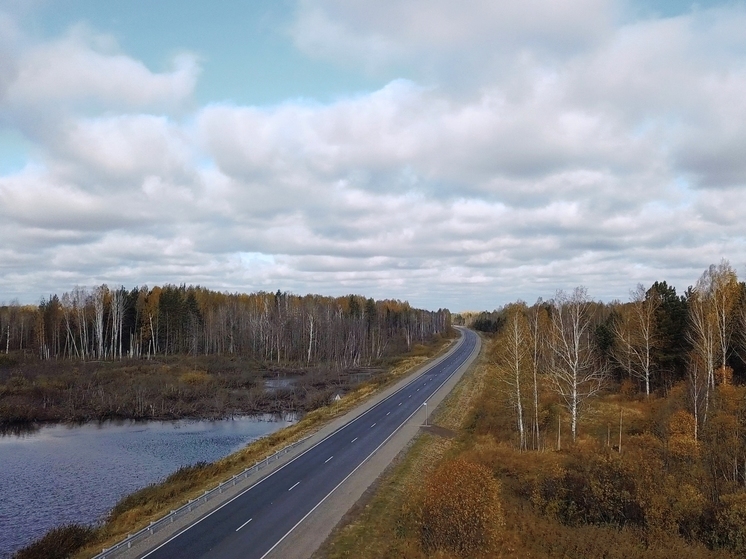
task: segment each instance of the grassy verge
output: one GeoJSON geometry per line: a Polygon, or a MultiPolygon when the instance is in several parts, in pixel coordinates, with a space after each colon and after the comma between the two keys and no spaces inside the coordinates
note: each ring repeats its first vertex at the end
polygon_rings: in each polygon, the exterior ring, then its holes
{"type": "MultiPolygon", "coordinates": [[[[218,484],[284,447],[314,432],[330,421],[348,412],[381,390],[395,383],[432,358],[440,354],[450,346],[452,338],[441,338],[429,346],[416,346],[411,353],[395,361],[387,372],[375,376],[344,396],[341,400],[308,413],[297,423],[256,441],[243,449],[223,459],[211,464],[199,464],[179,470],[161,483],[149,486],[126,497],[115,506],[106,523],[87,539],[87,543],[72,556],[76,559],[83,559],[94,555],[124,538],[129,533],[133,533],[188,501],[197,497],[218,484]]],[[[35,556],[26,554],[22,557],[31,559],[35,556]]]]}

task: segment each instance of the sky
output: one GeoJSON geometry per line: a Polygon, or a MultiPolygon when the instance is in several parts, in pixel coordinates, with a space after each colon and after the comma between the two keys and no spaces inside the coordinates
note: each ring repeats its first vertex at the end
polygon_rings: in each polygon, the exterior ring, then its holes
{"type": "Polygon", "coordinates": [[[194,284],[229,292],[276,291],[397,298],[428,309],[489,310],[520,298],[530,303],[582,284],[594,300],[628,300],[630,288],[662,279],[684,291],[711,264],[726,258],[743,277],[746,251],[746,1],[603,0],[469,0],[269,0],[202,2],[190,0],[0,0],[0,302],[33,303],[76,286],[194,284]]]}

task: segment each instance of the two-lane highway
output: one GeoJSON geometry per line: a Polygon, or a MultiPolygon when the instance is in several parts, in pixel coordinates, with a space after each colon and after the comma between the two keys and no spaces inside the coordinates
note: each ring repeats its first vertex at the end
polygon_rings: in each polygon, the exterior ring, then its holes
{"type": "Polygon", "coordinates": [[[342,484],[405,423],[419,411],[424,419],[423,404],[469,359],[477,343],[476,333],[462,329],[462,338],[446,357],[429,368],[408,383],[283,466],[153,550],[140,557],[152,559],[263,559],[292,531],[342,484]]]}

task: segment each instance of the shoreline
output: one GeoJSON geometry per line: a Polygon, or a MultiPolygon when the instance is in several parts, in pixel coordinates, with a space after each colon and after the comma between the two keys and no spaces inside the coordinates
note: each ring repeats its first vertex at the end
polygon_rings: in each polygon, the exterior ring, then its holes
{"type": "Polygon", "coordinates": [[[10,424],[0,423],[0,438],[7,436],[19,436],[35,433],[43,429],[60,426],[71,428],[107,424],[121,425],[129,423],[138,424],[143,424],[152,422],[165,423],[186,421],[187,422],[216,422],[230,420],[240,420],[246,418],[258,418],[262,416],[272,416],[280,418],[294,414],[298,416],[298,421],[304,417],[307,412],[302,412],[294,410],[285,410],[287,411],[275,412],[240,413],[221,416],[190,416],[161,418],[157,417],[151,418],[110,417],[76,421],[34,421],[10,424]]]}
{"type": "Polygon", "coordinates": [[[263,416],[269,416],[281,419],[293,415],[297,416],[296,422],[304,418],[307,412],[289,411],[232,414],[221,417],[200,417],[190,416],[170,418],[133,418],[123,417],[96,419],[80,421],[50,421],[23,423],[8,425],[0,425],[0,440],[4,437],[22,437],[26,435],[32,435],[44,429],[58,427],[76,428],[90,425],[103,426],[110,424],[117,426],[129,424],[162,423],[176,423],[181,421],[198,423],[198,422],[239,421],[246,419],[259,419],[263,416]]]}

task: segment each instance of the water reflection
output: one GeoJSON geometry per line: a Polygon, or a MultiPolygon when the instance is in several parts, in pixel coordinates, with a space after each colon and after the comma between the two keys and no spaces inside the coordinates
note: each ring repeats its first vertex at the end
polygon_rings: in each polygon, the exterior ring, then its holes
{"type": "Polygon", "coordinates": [[[8,437],[13,436],[19,437],[35,433],[40,430],[41,426],[35,423],[23,423],[17,424],[8,425],[4,424],[0,425],[0,438],[8,436],[8,437]]]}
{"type": "Polygon", "coordinates": [[[34,427],[0,435],[0,511],[0,557],[4,557],[41,535],[53,526],[71,522],[94,522],[100,520],[122,496],[164,478],[180,467],[202,461],[211,462],[239,449],[247,443],[294,422],[296,417],[265,415],[258,417],[240,417],[218,421],[136,422],[129,421],[90,423],[79,426],[62,425],[34,427]]]}
{"type": "Polygon", "coordinates": [[[265,391],[269,393],[275,393],[280,391],[284,389],[292,388],[294,386],[298,379],[293,377],[276,377],[278,378],[264,379],[264,385],[265,391]]]}

